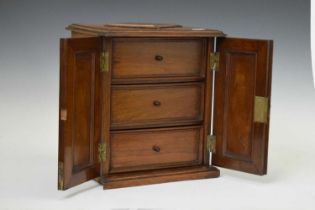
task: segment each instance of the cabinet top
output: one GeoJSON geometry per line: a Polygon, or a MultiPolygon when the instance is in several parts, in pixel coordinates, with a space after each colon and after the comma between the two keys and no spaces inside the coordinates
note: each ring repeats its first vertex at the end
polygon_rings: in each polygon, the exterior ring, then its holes
{"type": "Polygon", "coordinates": [[[181,25],[175,24],[153,23],[118,23],[114,24],[105,24],[101,25],[89,24],[71,24],[65,28],[75,33],[81,33],[87,35],[95,36],[118,37],[184,37],[221,37],[226,35],[223,32],[218,30],[205,28],[199,28],[185,27],[181,25]]]}

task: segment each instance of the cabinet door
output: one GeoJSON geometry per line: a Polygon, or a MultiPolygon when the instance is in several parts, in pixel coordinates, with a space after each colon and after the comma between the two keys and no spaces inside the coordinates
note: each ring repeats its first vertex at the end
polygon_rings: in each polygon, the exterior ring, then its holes
{"type": "Polygon", "coordinates": [[[218,44],[218,50],[220,53],[220,62],[216,80],[214,127],[216,138],[216,151],[213,157],[213,164],[221,167],[262,175],[267,173],[267,160],[270,97],[271,83],[272,48],[273,42],[269,40],[258,40],[231,38],[222,38],[218,44]]]}
{"type": "Polygon", "coordinates": [[[58,174],[58,190],[64,190],[99,176],[99,166],[97,158],[97,147],[100,136],[100,75],[100,52],[102,45],[101,38],[79,38],[61,39],[60,44],[60,104],[59,127],[59,151],[58,174]]]}

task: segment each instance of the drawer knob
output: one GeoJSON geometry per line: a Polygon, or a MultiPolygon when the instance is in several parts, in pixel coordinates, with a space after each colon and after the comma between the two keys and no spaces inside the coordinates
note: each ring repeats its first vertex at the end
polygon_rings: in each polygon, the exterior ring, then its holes
{"type": "Polygon", "coordinates": [[[157,100],[154,100],[153,103],[154,106],[160,106],[161,104],[161,102],[157,100]]]}
{"type": "Polygon", "coordinates": [[[152,148],[152,150],[156,152],[160,152],[160,147],[156,145],[155,144],[152,148]]]}
{"type": "Polygon", "coordinates": [[[162,61],[163,60],[163,56],[159,55],[156,55],[155,58],[156,61],[162,61]]]}

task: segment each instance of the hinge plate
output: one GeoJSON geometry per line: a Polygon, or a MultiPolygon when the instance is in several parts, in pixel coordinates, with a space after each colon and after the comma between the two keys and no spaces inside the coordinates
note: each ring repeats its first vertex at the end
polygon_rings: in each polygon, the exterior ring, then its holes
{"type": "Polygon", "coordinates": [[[100,58],[100,64],[101,72],[108,72],[109,70],[109,53],[107,52],[102,52],[100,58]]]}
{"type": "Polygon", "coordinates": [[[67,110],[65,109],[61,109],[60,112],[60,120],[62,121],[66,121],[67,119],[67,110]]]}
{"type": "Polygon", "coordinates": [[[214,52],[210,53],[210,69],[213,71],[218,71],[219,69],[220,53],[218,52],[214,52]]]}
{"type": "Polygon", "coordinates": [[[207,138],[207,148],[209,152],[215,153],[216,143],[216,136],[214,135],[208,135],[207,138]]]}
{"type": "Polygon", "coordinates": [[[254,115],[254,122],[267,123],[268,121],[268,109],[269,99],[267,97],[255,96],[255,100],[254,115]]]}
{"type": "Polygon", "coordinates": [[[64,163],[62,162],[58,162],[58,190],[64,190],[64,163]]]}
{"type": "Polygon", "coordinates": [[[106,159],[106,144],[104,143],[99,143],[98,148],[98,158],[99,162],[104,162],[106,159]]]}

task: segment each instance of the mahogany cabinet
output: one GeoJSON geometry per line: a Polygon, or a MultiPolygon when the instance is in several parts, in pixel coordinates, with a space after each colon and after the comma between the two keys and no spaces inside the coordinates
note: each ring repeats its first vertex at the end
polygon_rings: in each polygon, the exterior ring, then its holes
{"type": "Polygon", "coordinates": [[[89,25],[73,24],[67,27],[72,33],[72,38],[60,39],[60,101],[59,136],[58,189],[64,190],[95,178],[105,189],[175,181],[219,177],[219,171],[216,166],[262,175],[266,174],[267,164],[272,55],[273,42],[269,40],[259,40],[227,37],[222,31],[200,28],[190,28],[172,24],[128,24],[89,25]]]}

